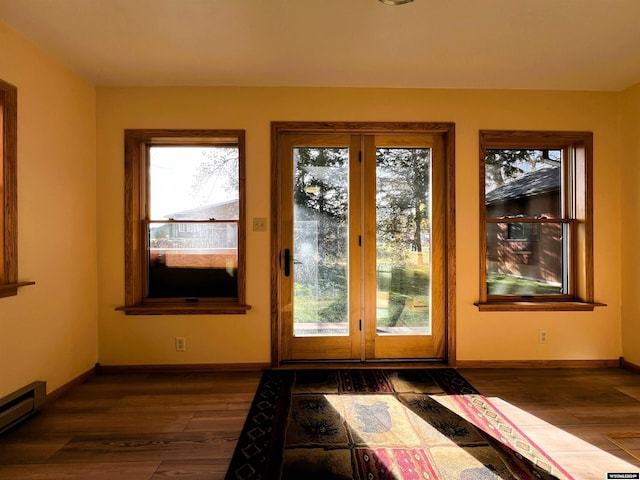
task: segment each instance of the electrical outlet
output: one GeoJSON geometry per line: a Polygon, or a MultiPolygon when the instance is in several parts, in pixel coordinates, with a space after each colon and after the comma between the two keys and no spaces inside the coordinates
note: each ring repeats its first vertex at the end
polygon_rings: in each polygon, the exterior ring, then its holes
{"type": "Polygon", "coordinates": [[[546,331],[544,330],[540,330],[539,333],[539,337],[538,339],[540,344],[546,344],[547,342],[548,336],[546,331]]]}
{"type": "Polygon", "coordinates": [[[187,351],[186,350],[186,346],[185,337],[175,337],[175,345],[176,351],[181,352],[187,351]]]}

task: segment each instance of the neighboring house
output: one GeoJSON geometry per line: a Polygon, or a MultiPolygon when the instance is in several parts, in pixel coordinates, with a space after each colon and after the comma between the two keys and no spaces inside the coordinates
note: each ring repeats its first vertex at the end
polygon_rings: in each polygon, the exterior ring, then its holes
{"type": "Polygon", "coordinates": [[[168,223],[155,228],[151,233],[151,263],[171,267],[208,267],[237,268],[237,224],[235,220],[239,218],[239,199],[233,199],[166,215],[165,217],[177,222],[181,220],[221,220],[221,223],[168,223]]]}
{"type": "MultiPolygon", "coordinates": [[[[494,223],[493,228],[487,227],[487,259],[488,271],[513,276],[526,278],[554,284],[562,284],[562,228],[561,224],[541,223],[494,223]]],[[[559,166],[537,170],[498,187],[486,194],[487,218],[548,217],[558,217],[561,179],[559,166]]]]}
{"type": "Polygon", "coordinates": [[[239,199],[232,199],[212,204],[166,215],[166,218],[170,218],[174,220],[200,220],[205,219],[226,220],[239,218],[239,199]]]}

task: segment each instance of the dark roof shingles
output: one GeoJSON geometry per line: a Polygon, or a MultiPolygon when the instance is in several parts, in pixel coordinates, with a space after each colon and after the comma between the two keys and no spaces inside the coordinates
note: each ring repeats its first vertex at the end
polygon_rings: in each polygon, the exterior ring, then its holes
{"type": "Polygon", "coordinates": [[[559,190],[560,186],[560,167],[552,167],[537,170],[498,187],[486,194],[486,204],[506,201],[553,191],[559,190]]]}

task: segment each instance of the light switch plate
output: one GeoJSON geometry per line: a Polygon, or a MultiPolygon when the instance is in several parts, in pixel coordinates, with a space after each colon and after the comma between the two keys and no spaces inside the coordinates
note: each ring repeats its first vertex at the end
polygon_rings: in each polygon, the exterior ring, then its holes
{"type": "Polygon", "coordinates": [[[258,232],[263,232],[267,230],[267,219],[262,217],[258,218],[253,218],[253,231],[258,232]]]}

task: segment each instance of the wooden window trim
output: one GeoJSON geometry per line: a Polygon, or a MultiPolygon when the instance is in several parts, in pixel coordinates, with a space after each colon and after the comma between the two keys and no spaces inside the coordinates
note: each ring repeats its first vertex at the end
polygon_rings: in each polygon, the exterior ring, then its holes
{"type": "Polygon", "coordinates": [[[180,315],[203,314],[245,314],[251,307],[245,303],[246,294],[245,217],[246,194],[245,189],[245,130],[182,130],[160,129],[133,129],[125,131],[125,237],[124,241],[125,255],[125,305],[115,308],[129,315],[180,315]],[[174,145],[178,144],[199,145],[215,140],[229,138],[237,142],[239,150],[239,207],[238,230],[238,296],[236,301],[225,299],[201,299],[196,303],[186,301],[146,299],[144,292],[144,268],[146,256],[146,248],[143,239],[143,209],[145,201],[147,146],[152,145],[174,145]]]}
{"type": "Polygon", "coordinates": [[[481,312],[490,311],[496,312],[503,311],[592,311],[599,306],[606,306],[605,304],[597,302],[565,301],[551,301],[547,299],[534,301],[493,301],[484,303],[476,302],[475,304],[481,312]]]}
{"type": "Polygon", "coordinates": [[[19,287],[35,284],[35,282],[18,282],[17,237],[17,224],[18,220],[17,201],[17,88],[9,83],[0,80],[0,194],[3,207],[0,211],[0,298],[17,295],[19,287]]]}
{"type": "Polygon", "coordinates": [[[537,131],[517,131],[481,130],[479,134],[480,182],[480,258],[479,301],[474,304],[482,311],[592,311],[594,307],[605,305],[594,300],[593,241],[593,134],[589,132],[537,131]],[[569,185],[570,191],[565,195],[566,203],[562,221],[568,221],[574,225],[570,251],[571,291],[569,295],[524,296],[488,296],[486,283],[487,253],[486,225],[492,221],[486,217],[485,186],[485,153],[487,149],[559,149],[565,151],[571,162],[562,173],[568,178],[564,185],[569,185]]]}

